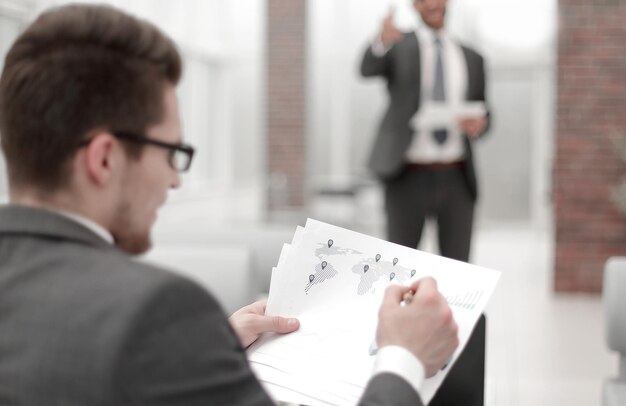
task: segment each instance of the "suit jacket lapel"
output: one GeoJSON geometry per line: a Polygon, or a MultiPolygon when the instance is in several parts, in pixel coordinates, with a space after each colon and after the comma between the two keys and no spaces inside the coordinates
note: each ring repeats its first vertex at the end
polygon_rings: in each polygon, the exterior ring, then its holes
{"type": "Polygon", "coordinates": [[[463,52],[463,56],[466,63],[467,71],[467,83],[466,100],[473,100],[474,96],[477,92],[476,87],[477,86],[479,77],[476,76],[480,74],[476,70],[475,62],[472,57],[470,50],[464,46],[460,46],[463,52]]]}
{"type": "Polygon", "coordinates": [[[80,243],[104,249],[118,249],[105,241],[99,236],[87,228],[68,218],[49,210],[15,205],[7,205],[0,207],[0,236],[9,234],[16,235],[24,235],[39,236],[43,238],[71,240],[80,243]]]}
{"type": "MultiPolygon", "coordinates": [[[[422,82],[421,74],[422,76],[421,67],[421,55],[420,48],[418,40],[416,33],[412,33],[409,38],[406,45],[407,49],[405,53],[408,59],[407,63],[412,74],[412,81],[411,86],[414,86],[417,91],[412,94],[421,95],[421,80],[422,82]]],[[[419,102],[420,100],[418,95],[417,102],[417,106],[414,107],[416,111],[419,106],[419,102]]]]}

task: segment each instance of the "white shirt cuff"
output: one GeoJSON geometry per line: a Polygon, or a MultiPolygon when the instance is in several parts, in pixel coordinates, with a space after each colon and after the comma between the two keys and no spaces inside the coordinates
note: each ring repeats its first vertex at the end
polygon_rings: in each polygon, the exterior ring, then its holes
{"type": "Polygon", "coordinates": [[[383,44],[379,35],[373,41],[371,45],[372,52],[374,56],[379,57],[381,57],[385,55],[390,48],[388,47],[386,48],[383,44]]]}
{"type": "Polygon", "coordinates": [[[377,355],[374,366],[373,375],[381,373],[393,373],[405,379],[415,390],[419,395],[425,376],[425,372],[422,364],[413,354],[403,347],[397,346],[386,346],[379,349],[377,355]]]}

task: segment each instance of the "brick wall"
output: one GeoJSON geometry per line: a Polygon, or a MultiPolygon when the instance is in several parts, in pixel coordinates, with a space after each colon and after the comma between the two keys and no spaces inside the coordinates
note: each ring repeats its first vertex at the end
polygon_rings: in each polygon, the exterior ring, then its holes
{"type": "Polygon", "coordinates": [[[297,208],[304,206],[306,156],[305,143],[305,34],[306,0],[267,0],[267,99],[267,166],[269,181],[269,210],[297,208]]]}
{"type": "Polygon", "coordinates": [[[566,292],[600,292],[602,288],[602,271],[605,260],[611,255],[626,255],[626,216],[615,201],[614,193],[621,183],[626,181],[626,157],[620,157],[616,145],[626,145],[626,2],[619,0],[559,0],[558,88],[556,150],[554,176],[556,235],[555,290],[566,292]]]}

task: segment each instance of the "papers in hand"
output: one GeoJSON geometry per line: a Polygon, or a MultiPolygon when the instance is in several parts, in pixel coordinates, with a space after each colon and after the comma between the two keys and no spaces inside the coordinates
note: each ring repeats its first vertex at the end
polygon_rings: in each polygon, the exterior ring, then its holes
{"type": "MultiPolygon", "coordinates": [[[[425,276],[433,276],[437,281],[439,290],[448,301],[459,328],[459,346],[453,356],[452,365],[465,346],[476,322],[483,311],[497,283],[499,272],[448,259],[394,244],[338,227],[309,219],[305,228],[298,227],[291,244],[284,247],[277,265],[272,274],[266,314],[296,317],[300,320],[300,330],[286,335],[266,334],[248,349],[248,357],[255,374],[275,400],[311,405],[355,405],[369,381],[376,356],[370,356],[370,347],[376,330],[378,310],[386,287],[392,284],[408,285],[425,276]]],[[[449,366],[424,382],[420,395],[425,404],[429,402],[451,368],[449,366]]]]}
{"type": "Polygon", "coordinates": [[[425,101],[410,121],[414,131],[427,132],[442,128],[453,129],[458,128],[459,121],[463,119],[476,119],[486,116],[486,108],[484,102],[466,102],[459,105],[454,105],[442,102],[425,101]]]}

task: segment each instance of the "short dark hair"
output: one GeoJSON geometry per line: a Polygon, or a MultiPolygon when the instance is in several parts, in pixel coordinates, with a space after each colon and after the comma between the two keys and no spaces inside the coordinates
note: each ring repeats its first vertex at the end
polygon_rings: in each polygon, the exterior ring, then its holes
{"type": "MultiPolygon", "coordinates": [[[[42,14],[20,35],[7,54],[0,82],[0,130],[1,144],[6,158],[9,182],[13,186],[34,186],[42,191],[50,192],[64,186],[70,174],[71,159],[79,148],[80,143],[96,130],[120,130],[142,134],[148,127],[159,123],[164,113],[163,96],[166,84],[176,85],[180,79],[182,67],[181,57],[173,41],[152,24],[129,15],[110,6],[98,5],[70,5],[52,9],[42,14]]],[[[137,146],[128,144],[129,153],[138,157],[137,146]]]]}

